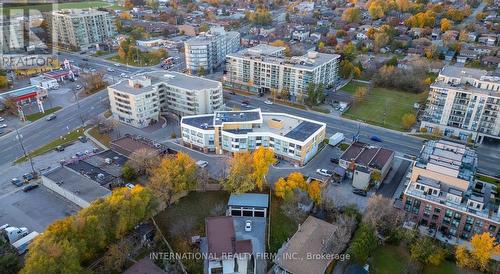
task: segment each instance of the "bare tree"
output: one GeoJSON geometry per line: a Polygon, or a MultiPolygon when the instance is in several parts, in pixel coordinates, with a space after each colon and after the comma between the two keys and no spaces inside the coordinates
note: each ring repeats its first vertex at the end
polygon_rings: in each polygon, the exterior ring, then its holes
{"type": "Polygon", "coordinates": [[[196,220],[195,217],[191,216],[184,216],[183,218],[179,218],[176,222],[172,222],[170,226],[169,231],[173,237],[178,237],[186,238],[190,237],[189,232],[193,230],[194,229],[196,224],[196,220]]]}
{"type": "Polygon", "coordinates": [[[334,222],[335,228],[331,232],[328,238],[324,239],[324,243],[322,249],[323,252],[329,254],[338,254],[342,252],[346,249],[348,244],[355,229],[356,221],[354,217],[343,215],[339,215],[335,223],[334,222]]]}
{"type": "Polygon", "coordinates": [[[151,148],[143,148],[135,151],[130,155],[128,163],[138,174],[145,174],[157,166],[160,160],[158,151],[151,148]]]}
{"type": "Polygon", "coordinates": [[[363,217],[363,222],[370,225],[376,229],[377,233],[383,237],[389,236],[394,230],[402,224],[404,218],[404,214],[399,210],[393,207],[392,200],[384,197],[380,195],[373,195],[368,201],[367,208],[365,213],[363,217]]]}

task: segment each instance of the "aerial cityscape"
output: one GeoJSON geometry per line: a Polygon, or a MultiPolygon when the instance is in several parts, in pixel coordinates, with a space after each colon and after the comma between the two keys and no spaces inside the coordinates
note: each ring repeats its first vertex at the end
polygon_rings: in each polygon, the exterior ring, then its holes
{"type": "Polygon", "coordinates": [[[0,0],[0,274],[116,273],[135,274],[411,274],[457,274],[500,273],[500,0],[114,0],[0,0]]]}

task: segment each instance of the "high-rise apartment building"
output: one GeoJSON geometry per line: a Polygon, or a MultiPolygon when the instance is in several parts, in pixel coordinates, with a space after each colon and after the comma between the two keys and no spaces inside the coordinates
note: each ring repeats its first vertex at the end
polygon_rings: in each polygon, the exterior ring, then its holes
{"type": "Polygon", "coordinates": [[[261,44],[251,48],[242,50],[235,53],[228,54],[226,58],[226,73],[224,76],[224,85],[229,88],[243,90],[258,93],[265,93],[274,90],[280,91],[287,90],[290,96],[290,101],[302,101],[306,95],[306,90],[309,83],[322,84],[326,87],[334,86],[338,77],[338,63],[341,55],[333,54],[328,54],[311,51],[302,56],[297,56],[288,58],[284,56],[285,47],[278,47],[261,44]]]}
{"type": "Polygon", "coordinates": [[[1,44],[2,48],[1,49],[1,53],[5,54],[10,53],[14,53],[20,50],[24,50],[23,26],[24,22],[20,19],[14,19],[8,20],[4,16],[4,19],[0,18],[0,28],[1,44]]]}
{"type": "Polygon", "coordinates": [[[199,34],[199,35],[188,40],[184,43],[186,63],[186,68],[192,73],[198,72],[202,69],[209,72],[223,64],[226,54],[236,52],[240,47],[240,33],[233,31],[226,32],[223,27],[212,27],[208,32],[199,34]]]}
{"type": "Polygon", "coordinates": [[[101,43],[114,36],[116,33],[115,25],[111,16],[108,12],[91,9],[65,9],[52,12],[49,18],[50,29],[53,41],[59,46],[77,50],[87,48],[91,45],[101,43]]]}
{"type": "Polygon", "coordinates": [[[431,85],[426,108],[422,117],[422,122],[421,127],[429,129],[428,131],[438,130],[446,136],[453,137],[457,137],[463,140],[471,139],[481,142],[486,138],[500,139],[500,121],[499,117],[500,105],[500,76],[491,74],[484,70],[453,66],[447,66],[442,69],[434,83],[431,85]]]}
{"type": "Polygon", "coordinates": [[[208,114],[220,109],[223,104],[223,99],[222,84],[219,82],[203,78],[175,72],[155,71],[133,76],[129,79],[124,80],[108,87],[108,93],[110,100],[111,110],[114,118],[119,121],[140,128],[146,127],[153,122],[158,121],[160,114],[168,112],[176,114],[180,116],[189,115],[208,114]]]}

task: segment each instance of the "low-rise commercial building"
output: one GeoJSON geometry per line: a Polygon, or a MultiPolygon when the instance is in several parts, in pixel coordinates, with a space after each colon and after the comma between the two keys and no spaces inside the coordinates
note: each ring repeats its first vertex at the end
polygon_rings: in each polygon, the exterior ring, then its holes
{"type": "Polygon", "coordinates": [[[499,199],[496,186],[488,183],[477,181],[475,178],[477,166],[477,155],[475,151],[461,144],[442,140],[433,140],[426,143],[423,147],[412,169],[410,178],[403,197],[403,206],[407,214],[408,220],[433,231],[437,239],[441,235],[451,243],[457,243],[461,240],[470,240],[473,235],[488,232],[498,240],[500,240],[500,222],[499,199]]]}
{"type": "Polygon", "coordinates": [[[239,50],[240,46],[240,33],[233,31],[226,32],[223,27],[212,27],[208,32],[199,34],[199,35],[188,40],[184,43],[186,63],[186,67],[192,74],[204,69],[207,72],[211,72],[218,67],[224,62],[226,54],[239,50]]]}
{"type": "Polygon", "coordinates": [[[353,187],[361,189],[367,189],[371,180],[373,171],[378,171],[382,177],[375,183],[380,184],[387,175],[393,163],[394,155],[394,151],[384,148],[376,147],[360,142],[354,142],[341,156],[339,160],[339,165],[348,171],[348,175],[353,177],[353,187]]]}
{"type": "Polygon", "coordinates": [[[212,113],[222,107],[223,103],[222,83],[203,78],[175,72],[155,71],[134,76],[108,87],[108,93],[110,100],[111,110],[114,118],[124,123],[140,128],[146,127],[152,123],[158,121],[160,114],[168,112],[176,114],[180,116],[205,114],[212,113]]]}
{"type": "Polygon", "coordinates": [[[326,87],[334,86],[338,78],[338,63],[341,55],[333,54],[328,54],[311,51],[302,56],[297,56],[288,58],[284,56],[285,47],[278,47],[261,44],[251,48],[242,50],[238,52],[226,55],[226,72],[224,76],[224,85],[229,88],[247,91],[257,93],[269,93],[275,90],[280,92],[285,90],[289,93],[291,101],[296,101],[301,102],[307,97],[307,88],[310,83],[318,84],[322,84],[326,87]]]}
{"type": "Polygon", "coordinates": [[[108,39],[114,37],[116,31],[113,19],[108,12],[92,9],[62,9],[64,10],[53,11],[49,17],[49,29],[52,36],[52,39],[58,46],[76,50],[82,49],[86,49],[90,46],[104,42],[108,39]]]}
{"type": "Polygon", "coordinates": [[[213,114],[207,115],[186,116],[182,118],[181,123],[182,140],[184,145],[199,149],[205,152],[214,152],[218,154],[248,151],[252,151],[261,146],[271,148],[277,157],[302,165],[306,163],[318,152],[321,142],[325,139],[326,129],[326,124],[321,122],[311,120],[283,113],[264,113],[259,109],[240,111],[217,111],[213,114]]]}
{"type": "Polygon", "coordinates": [[[475,140],[482,143],[484,139],[500,139],[500,121],[499,117],[500,105],[500,76],[496,76],[484,70],[453,66],[446,66],[440,72],[435,82],[431,85],[426,108],[422,117],[422,122],[421,127],[426,128],[430,132],[438,131],[448,137],[457,137],[463,140],[475,140]]]}

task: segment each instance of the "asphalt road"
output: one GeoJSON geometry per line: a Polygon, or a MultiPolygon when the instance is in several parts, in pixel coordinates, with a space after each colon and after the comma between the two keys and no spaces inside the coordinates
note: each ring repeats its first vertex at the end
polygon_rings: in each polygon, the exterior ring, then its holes
{"type": "MultiPolygon", "coordinates": [[[[265,104],[263,98],[253,97],[247,97],[239,95],[233,95],[225,94],[230,98],[225,100],[226,104],[239,104],[244,100],[248,100],[251,107],[260,107],[263,111],[270,112],[281,112],[327,123],[327,135],[330,136],[337,132],[342,132],[347,139],[352,139],[359,129],[359,140],[363,142],[391,149],[404,154],[418,156],[424,142],[423,139],[415,137],[399,132],[350,120],[332,115],[309,111],[299,109],[277,104],[269,105],[265,104]],[[376,135],[381,138],[384,142],[375,142],[369,139],[372,135],[376,135]]],[[[500,154],[498,149],[485,148],[484,146],[480,146],[477,150],[478,156],[478,165],[481,172],[492,175],[497,175],[500,171],[498,168],[498,162],[500,162],[500,154]]]]}
{"type": "MultiPolygon", "coordinates": [[[[52,141],[60,136],[65,135],[68,131],[82,126],[82,120],[79,114],[86,121],[107,110],[109,105],[106,89],[93,95],[80,100],[80,109],[76,103],[64,108],[57,113],[57,118],[51,121],[46,121],[44,118],[34,122],[20,129],[19,132],[22,136],[23,143],[27,151],[33,150],[52,141]]],[[[23,155],[23,153],[14,131],[0,137],[0,163],[6,163],[11,162],[23,155]]]]}

